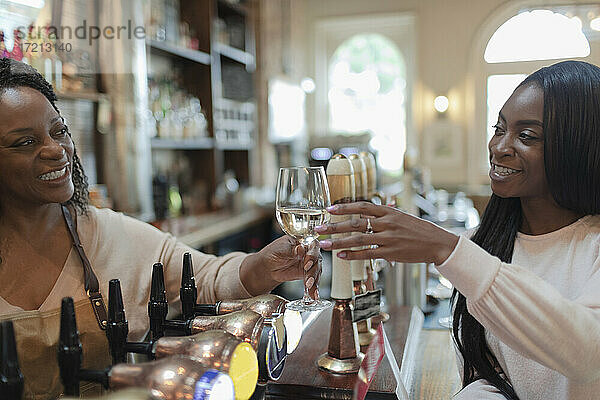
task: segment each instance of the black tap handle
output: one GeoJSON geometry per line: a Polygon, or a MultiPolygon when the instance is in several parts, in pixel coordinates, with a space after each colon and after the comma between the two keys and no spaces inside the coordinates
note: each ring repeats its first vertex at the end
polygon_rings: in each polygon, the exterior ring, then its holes
{"type": "Polygon", "coordinates": [[[154,340],[149,342],[126,342],[125,346],[124,348],[126,352],[146,355],[151,358],[155,358],[154,347],[154,340]]]}
{"type": "Polygon", "coordinates": [[[150,300],[148,304],[148,311],[150,322],[151,339],[156,340],[165,335],[164,334],[164,322],[166,319],[168,312],[168,308],[162,263],[155,263],[153,266],[151,286],[150,300]]]}
{"type": "Polygon", "coordinates": [[[108,322],[106,332],[110,348],[113,365],[127,361],[127,354],[125,348],[125,343],[127,342],[128,330],[128,323],[125,316],[124,306],[120,282],[118,279],[114,279],[109,282],[108,322]]]}
{"type": "Polygon", "coordinates": [[[82,381],[94,382],[99,383],[106,389],[109,389],[109,382],[110,368],[107,368],[103,370],[95,370],[81,369],[79,372],[79,376],[82,381]]]}
{"type": "Polygon", "coordinates": [[[58,362],[65,395],[79,397],[79,372],[81,368],[83,354],[76,323],[73,299],[68,297],[62,299],[60,332],[58,350],[58,362]]]}
{"type": "Polygon", "coordinates": [[[197,295],[197,289],[196,287],[193,269],[191,253],[186,252],[183,257],[183,264],[181,286],[180,291],[180,295],[183,319],[190,319],[194,317],[194,306],[196,305],[197,295]]]}
{"type": "Polygon", "coordinates": [[[17,355],[15,335],[12,321],[4,321],[0,323],[0,398],[10,400],[21,400],[24,386],[24,380],[20,369],[17,355]]]}
{"type": "Polygon", "coordinates": [[[194,316],[203,315],[213,316],[218,314],[218,303],[215,304],[196,304],[194,307],[194,316]]]}
{"type": "Polygon", "coordinates": [[[192,335],[192,330],[193,318],[188,320],[165,320],[164,326],[165,330],[169,330],[169,331],[177,333],[184,336],[192,335]]]}

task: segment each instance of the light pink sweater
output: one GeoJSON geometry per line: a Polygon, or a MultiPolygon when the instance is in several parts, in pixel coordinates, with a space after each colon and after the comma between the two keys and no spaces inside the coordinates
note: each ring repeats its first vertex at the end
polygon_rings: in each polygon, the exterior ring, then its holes
{"type": "MultiPolygon", "coordinates": [[[[165,280],[171,316],[180,312],[179,293],[183,255],[187,251],[192,253],[199,302],[211,303],[221,299],[234,299],[250,297],[239,277],[239,266],[246,255],[242,253],[232,253],[220,258],[204,254],[180,243],[171,235],[163,232],[150,225],[108,209],[97,209],[90,206],[88,216],[78,216],[77,227],[81,242],[100,283],[100,291],[108,305],[108,282],[112,279],[120,279],[127,318],[129,323],[129,340],[134,341],[141,340],[149,325],[147,313],[147,304],[149,297],[153,264],[160,261],[164,266],[165,280]]],[[[62,297],[71,296],[76,301],[86,298],[83,282],[83,271],[81,262],[76,252],[72,248],[62,271],[49,295],[39,309],[41,312],[60,308],[62,297]]],[[[0,297],[0,315],[22,311],[20,307],[13,306],[0,297]]]]}
{"type": "MultiPolygon", "coordinates": [[[[600,216],[585,216],[569,226],[544,235],[532,236],[519,233],[516,239],[512,263],[506,265],[463,236],[451,255],[438,269],[467,299],[468,311],[485,327],[489,345],[521,400],[544,399],[560,399],[579,400],[600,399],[600,216]]],[[[463,390],[456,399],[499,399],[504,397],[491,394],[485,382],[480,381],[463,390]]]]}

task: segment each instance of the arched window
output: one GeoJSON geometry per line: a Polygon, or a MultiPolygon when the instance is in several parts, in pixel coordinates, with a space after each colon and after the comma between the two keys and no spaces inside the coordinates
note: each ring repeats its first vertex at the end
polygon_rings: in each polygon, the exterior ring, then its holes
{"type": "MultiPolygon", "coordinates": [[[[487,44],[484,54],[486,76],[487,118],[487,136],[488,142],[493,132],[491,126],[496,123],[500,109],[516,87],[527,75],[540,67],[554,63],[561,59],[584,58],[590,56],[590,45],[588,38],[594,31],[592,21],[597,14],[598,6],[579,5],[575,6],[553,7],[519,12],[504,22],[493,34],[487,44]]],[[[487,159],[484,166],[487,170],[487,159]]]]}
{"type": "Polygon", "coordinates": [[[484,58],[486,62],[491,63],[543,60],[579,57],[587,57],[590,53],[590,45],[582,30],[582,22],[580,18],[575,16],[570,18],[563,14],[549,10],[534,10],[532,11],[519,13],[508,20],[498,28],[489,41],[485,51],[484,58]]]}
{"type": "Polygon", "coordinates": [[[406,148],[406,109],[405,105],[406,67],[402,56],[396,45],[390,40],[381,34],[359,34],[351,37],[338,46],[330,60],[328,68],[329,74],[328,84],[329,122],[329,130],[333,132],[341,132],[349,134],[357,134],[370,131],[372,135],[371,145],[378,153],[379,166],[387,170],[399,170],[402,166],[403,155],[406,148]]]}

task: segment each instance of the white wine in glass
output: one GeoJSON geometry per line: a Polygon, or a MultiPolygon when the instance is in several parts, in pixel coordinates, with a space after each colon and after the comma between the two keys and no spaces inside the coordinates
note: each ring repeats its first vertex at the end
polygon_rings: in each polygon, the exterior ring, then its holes
{"type": "MultiPolygon", "coordinates": [[[[329,215],[326,209],[330,204],[329,190],[325,173],[323,167],[291,167],[289,168],[281,168],[279,172],[276,201],[276,218],[284,232],[301,243],[307,251],[309,247],[319,235],[313,230],[317,226],[329,222],[329,215]]],[[[305,270],[304,283],[304,294],[302,299],[296,300],[287,304],[286,308],[298,311],[315,311],[330,307],[333,303],[318,298],[318,290],[314,290],[315,298],[311,297],[306,284],[308,277],[305,270]]],[[[315,287],[318,282],[314,281],[315,287]]]]}

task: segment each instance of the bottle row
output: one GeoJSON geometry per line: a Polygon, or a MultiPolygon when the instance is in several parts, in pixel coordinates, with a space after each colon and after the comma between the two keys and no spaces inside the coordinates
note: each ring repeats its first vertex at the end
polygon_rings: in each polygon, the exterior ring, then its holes
{"type": "Polygon", "coordinates": [[[10,58],[23,62],[32,66],[43,75],[46,80],[53,85],[54,89],[57,93],[64,92],[90,92],[96,90],[95,69],[89,49],[84,49],[70,42],[64,42],[58,39],[56,28],[49,25],[41,26],[32,25],[28,27],[27,32],[15,29],[11,36],[0,30],[0,58],[10,58]]]}

